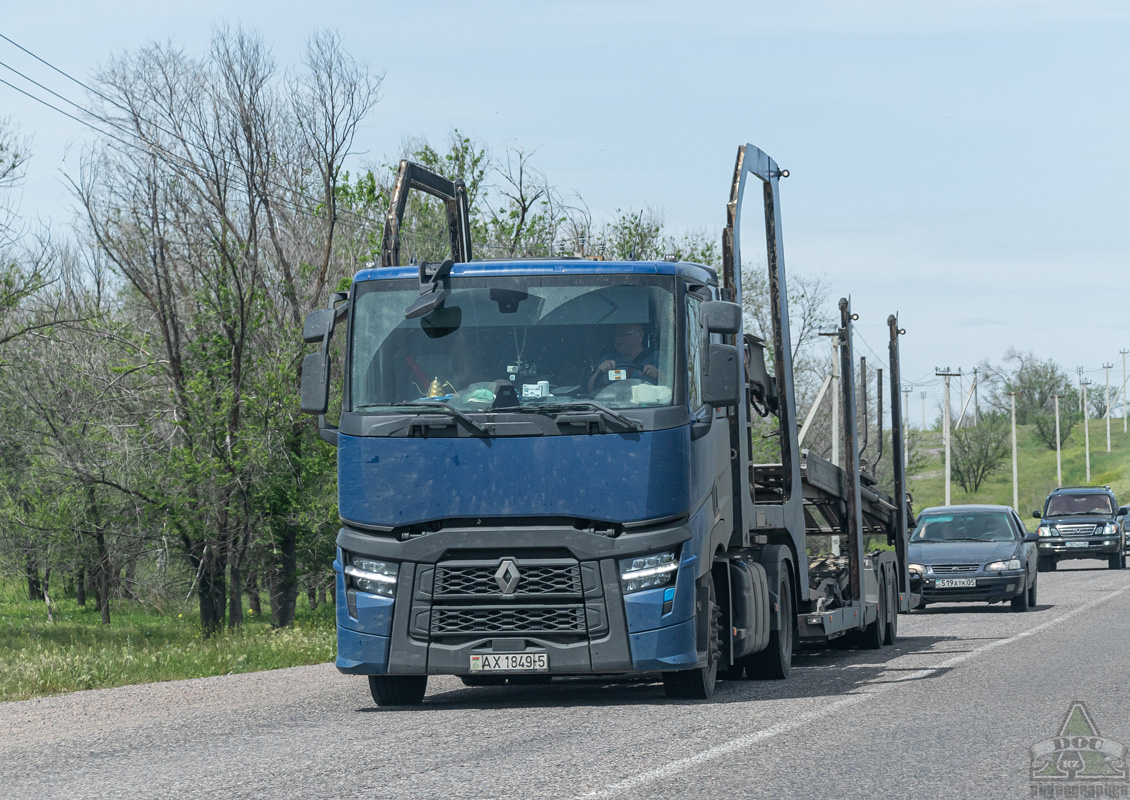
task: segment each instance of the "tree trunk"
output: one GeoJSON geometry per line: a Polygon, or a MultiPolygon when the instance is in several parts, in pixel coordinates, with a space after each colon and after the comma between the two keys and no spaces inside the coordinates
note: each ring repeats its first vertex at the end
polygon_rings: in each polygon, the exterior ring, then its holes
{"type": "Polygon", "coordinates": [[[84,608],[86,604],[86,572],[84,568],[80,568],[76,574],[74,579],[77,605],[84,608]]]}
{"type": "Polygon", "coordinates": [[[251,613],[256,617],[261,616],[262,612],[257,572],[254,569],[249,571],[245,583],[245,591],[251,613]]]}
{"type": "Polygon", "coordinates": [[[233,562],[229,567],[229,604],[228,627],[231,631],[242,626],[243,620],[243,609],[242,605],[243,583],[241,566],[233,562]]]}
{"type": "Polygon", "coordinates": [[[277,542],[274,567],[271,575],[270,594],[272,613],[272,624],[276,627],[286,627],[292,624],[294,618],[296,601],[298,591],[296,569],[296,529],[292,526],[287,524],[277,542]]]}
{"type": "Polygon", "coordinates": [[[42,600],[42,588],[37,565],[30,554],[25,561],[25,571],[28,589],[28,596],[29,600],[34,601],[42,600]]]}
{"type": "Polygon", "coordinates": [[[44,572],[43,587],[43,600],[46,606],[48,622],[53,622],[52,603],[49,592],[49,583],[51,568],[49,564],[45,568],[44,572]]]}
{"type": "Polygon", "coordinates": [[[313,581],[307,583],[307,594],[308,604],[311,611],[317,610],[318,602],[318,589],[317,584],[313,581]]]}
{"type": "Polygon", "coordinates": [[[98,587],[97,595],[102,624],[109,625],[111,620],[109,606],[111,590],[111,571],[110,556],[107,549],[103,530],[99,525],[94,532],[99,559],[96,582],[98,587]]]}
{"type": "Polygon", "coordinates": [[[207,637],[220,633],[225,623],[226,595],[225,572],[221,559],[211,555],[215,548],[209,548],[209,554],[205,559],[201,570],[198,594],[199,594],[200,615],[202,634],[207,637]]]}

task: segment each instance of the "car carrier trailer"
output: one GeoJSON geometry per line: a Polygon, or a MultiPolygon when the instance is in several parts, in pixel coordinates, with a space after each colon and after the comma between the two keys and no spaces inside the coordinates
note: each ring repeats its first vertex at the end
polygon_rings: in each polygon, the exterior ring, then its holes
{"type": "Polygon", "coordinates": [[[305,320],[304,340],[321,346],[302,363],[302,409],[317,416],[321,437],[338,448],[339,531],[335,564],[339,671],[367,676],[377,704],[418,704],[431,674],[458,675],[469,685],[547,681],[563,675],[658,673],[669,697],[709,699],[719,678],[787,678],[798,644],[857,643],[875,649],[895,641],[898,613],[911,609],[906,553],[908,521],[899,390],[899,323],[889,321],[894,497],[881,493],[862,467],[857,433],[851,305],[840,300],[844,467],[799,448],[779,204],[779,180],[788,174],[756,146],[739,147],[727,210],[722,270],[684,262],[596,261],[577,258],[474,260],[464,185],[402,161],[387,217],[379,264],[357,273],[350,289],[305,320]],[[743,331],[740,224],[743,193],[750,178],[762,190],[773,328],[769,374],[765,343],[743,331]],[[436,264],[400,265],[400,234],[409,191],[422,191],[443,201],[450,235],[450,258],[436,264]],[[330,342],[336,328],[345,328],[342,407],[337,426],[328,423],[330,342]],[[780,452],[774,463],[753,463],[753,414],[775,418],[780,452]],[[830,535],[842,546],[837,553],[816,552],[830,535]],[[864,549],[876,534],[895,549],[864,549]],[[639,351],[622,343],[637,337],[639,351]]]}

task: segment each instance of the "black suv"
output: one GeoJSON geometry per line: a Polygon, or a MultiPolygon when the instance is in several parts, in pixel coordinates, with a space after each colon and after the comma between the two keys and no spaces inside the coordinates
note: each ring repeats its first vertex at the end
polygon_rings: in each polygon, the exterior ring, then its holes
{"type": "Polygon", "coordinates": [[[1034,517],[1041,520],[1038,530],[1038,571],[1054,571],[1059,560],[1076,558],[1106,558],[1110,569],[1122,569],[1125,565],[1126,546],[1121,523],[1128,512],[1126,508],[1120,508],[1114,494],[1109,487],[1060,487],[1048,496],[1043,512],[1034,511],[1034,517]]]}

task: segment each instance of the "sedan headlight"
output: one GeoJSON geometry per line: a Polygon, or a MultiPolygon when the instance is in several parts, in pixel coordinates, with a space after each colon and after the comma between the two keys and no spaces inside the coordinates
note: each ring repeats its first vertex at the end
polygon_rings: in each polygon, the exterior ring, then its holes
{"type": "Polygon", "coordinates": [[[926,569],[924,565],[913,563],[909,563],[908,568],[909,572],[921,576],[925,576],[926,569]]]}
{"type": "Polygon", "coordinates": [[[360,591],[387,597],[394,597],[397,580],[398,565],[394,563],[383,562],[372,559],[354,556],[350,560],[350,564],[344,568],[344,573],[350,580],[352,586],[360,591]]]}
{"type": "Polygon", "coordinates": [[[658,554],[620,560],[622,593],[626,594],[667,585],[674,582],[678,566],[675,552],[671,551],[658,554]]]}
{"type": "Polygon", "coordinates": [[[1050,526],[1041,524],[1037,529],[1037,533],[1039,537],[1049,537],[1055,535],[1053,530],[1050,526]]]}
{"type": "Polygon", "coordinates": [[[1007,561],[998,561],[987,564],[986,571],[1021,570],[1021,564],[1018,558],[1014,558],[1007,561]]]}

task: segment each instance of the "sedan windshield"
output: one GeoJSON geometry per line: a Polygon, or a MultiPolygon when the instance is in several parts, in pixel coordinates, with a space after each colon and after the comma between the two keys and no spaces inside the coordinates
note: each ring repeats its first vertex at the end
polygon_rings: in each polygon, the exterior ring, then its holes
{"type": "Polygon", "coordinates": [[[911,542],[980,541],[991,541],[1000,542],[1015,541],[1019,538],[1006,513],[994,511],[948,514],[931,514],[920,517],[917,527],[911,537],[911,542]]]}
{"type": "Polygon", "coordinates": [[[417,318],[407,319],[404,310],[421,295],[415,280],[373,280],[356,286],[351,312],[350,397],[352,410],[361,413],[403,412],[406,406],[441,403],[465,413],[526,407],[557,406],[585,400],[608,409],[668,406],[677,400],[676,368],[674,279],[666,275],[587,275],[453,277],[443,305],[417,318]]]}
{"type": "Polygon", "coordinates": [[[1045,516],[1052,517],[1078,515],[1097,515],[1108,516],[1113,513],[1113,506],[1109,495],[1096,493],[1097,494],[1062,494],[1052,495],[1049,499],[1045,516]]]}

